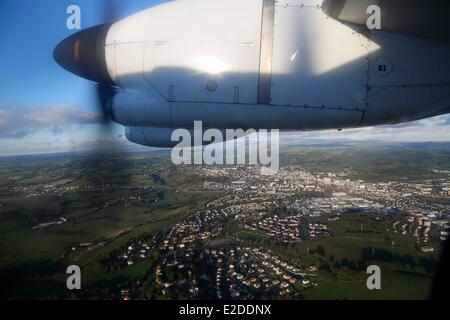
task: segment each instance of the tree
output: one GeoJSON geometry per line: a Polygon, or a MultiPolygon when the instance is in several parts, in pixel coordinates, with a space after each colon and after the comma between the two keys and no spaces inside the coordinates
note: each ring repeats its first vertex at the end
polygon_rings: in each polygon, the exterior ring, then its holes
{"type": "Polygon", "coordinates": [[[349,261],[347,257],[343,257],[341,260],[340,266],[341,265],[342,267],[346,266],[344,267],[349,267],[349,261]]]}
{"type": "Polygon", "coordinates": [[[316,249],[316,252],[323,257],[325,257],[326,252],[324,247],[322,245],[318,245],[316,249]]]}

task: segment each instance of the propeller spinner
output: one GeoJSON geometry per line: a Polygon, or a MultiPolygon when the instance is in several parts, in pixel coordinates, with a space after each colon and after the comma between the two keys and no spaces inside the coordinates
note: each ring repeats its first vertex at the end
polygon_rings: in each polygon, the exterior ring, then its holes
{"type": "Polygon", "coordinates": [[[80,31],[74,34],[60,42],[56,47],[53,53],[55,61],[62,67],[72,73],[79,76],[97,83],[95,87],[98,105],[104,117],[104,125],[112,121],[111,102],[117,90],[113,81],[108,72],[105,57],[105,42],[108,31],[111,24],[103,24],[80,31]]]}

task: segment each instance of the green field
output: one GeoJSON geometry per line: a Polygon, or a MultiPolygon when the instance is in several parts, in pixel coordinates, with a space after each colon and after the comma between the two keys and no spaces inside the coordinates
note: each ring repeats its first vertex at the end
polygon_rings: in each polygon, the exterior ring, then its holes
{"type": "Polygon", "coordinates": [[[237,240],[249,241],[252,242],[257,242],[268,239],[268,238],[269,237],[261,232],[246,229],[242,227],[237,224],[233,224],[227,228],[225,233],[229,238],[237,240]]]}
{"type": "Polygon", "coordinates": [[[381,283],[381,290],[368,290],[364,279],[357,281],[338,281],[329,279],[325,276],[319,277],[320,281],[320,285],[316,288],[304,291],[305,298],[313,300],[342,300],[346,299],[353,300],[394,300],[398,299],[407,300],[422,300],[428,298],[431,284],[431,278],[422,274],[394,271],[382,272],[381,283]]]}

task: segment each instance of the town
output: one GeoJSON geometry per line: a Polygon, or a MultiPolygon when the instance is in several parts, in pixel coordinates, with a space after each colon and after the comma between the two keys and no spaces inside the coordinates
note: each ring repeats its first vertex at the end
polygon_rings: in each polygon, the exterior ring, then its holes
{"type": "MultiPolygon", "coordinates": [[[[368,183],[362,180],[354,181],[348,178],[350,172],[313,174],[298,167],[283,168],[276,177],[261,176],[256,168],[236,166],[225,168],[202,167],[195,172],[204,179],[202,190],[224,192],[222,196],[208,203],[204,210],[194,213],[171,228],[160,245],[161,258],[153,271],[156,286],[160,288],[162,296],[177,298],[255,299],[262,298],[287,297],[296,298],[305,290],[321,285],[316,280],[317,265],[300,266],[283,260],[270,250],[258,246],[258,239],[270,239],[281,246],[332,236],[333,230],[328,226],[328,222],[338,220],[353,212],[377,213],[378,219],[390,217],[392,232],[411,235],[417,239],[417,249],[425,253],[435,250],[429,242],[438,243],[448,238],[450,212],[448,206],[419,200],[422,196],[430,198],[448,198],[450,194],[450,172],[444,172],[447,177],[439,180],[421,181],[417,183],[395,182],[368,183]],[[245,245],[246,235],[252,245],[245,245]],[[227,177],[227,182],[219,182],[223,177],[227,177]]],[[[123,298],[131,299],[126,289],[123,298]]]]}

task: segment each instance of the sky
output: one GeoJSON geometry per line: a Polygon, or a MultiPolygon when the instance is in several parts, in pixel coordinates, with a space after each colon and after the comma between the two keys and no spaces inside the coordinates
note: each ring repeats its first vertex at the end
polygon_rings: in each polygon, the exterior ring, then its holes
{"type": "MultiPolygon", "coordinates": [[[[94,146],[97,140],[113,139],[125,144],[123,135],[124,129],[117,125],[113,134],[106,135],[97,122],[99,118],[95,108],[93,84],[64,70],[53,61],[52,52],[58,42],[76,31],[66,29],[67,7],[74,4],[81,7],[82,29],[102,23],[102,9],[104,5],[113,2],[119,8],[118,13],[123,17],[165,1],[159,0],[4,0],[0,0],[0,156],[75,151],[79,151],[94,146]]],[[[299,143],[326,141],[384,141],[388,142],[421,141],[450,141],[450,117],[445,116],[401,125],[348,130],[301,133],[283,135],[285,140],[299,143]]]]}

